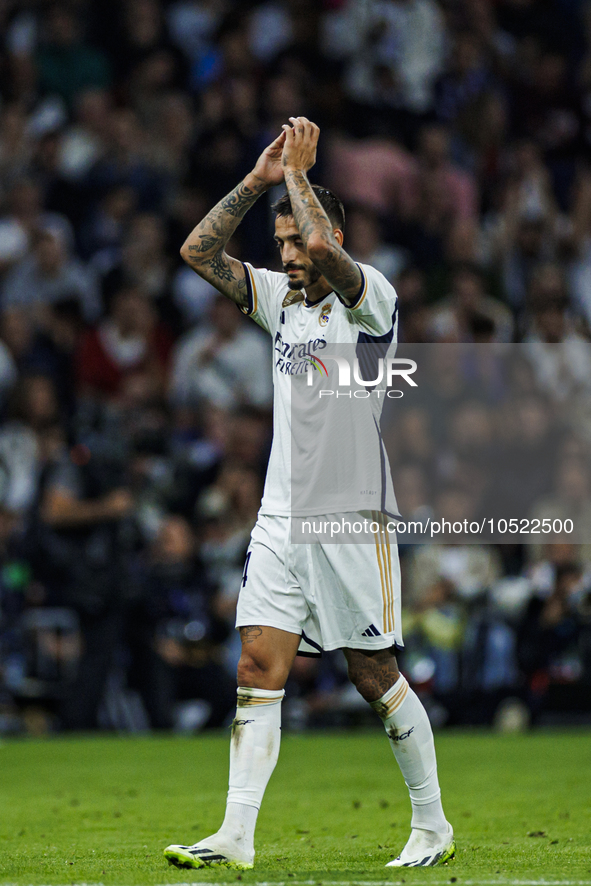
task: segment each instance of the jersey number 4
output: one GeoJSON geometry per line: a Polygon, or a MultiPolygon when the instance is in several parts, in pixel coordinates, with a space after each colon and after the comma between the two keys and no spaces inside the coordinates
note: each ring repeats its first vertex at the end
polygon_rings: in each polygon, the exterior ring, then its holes
{"type": "Polygon", "coordinates": [[[247,581],[247,572],[252,551],[249,551],[246,556],[243,574],[242,579],[242,587],[244,587],[247,581]]]}

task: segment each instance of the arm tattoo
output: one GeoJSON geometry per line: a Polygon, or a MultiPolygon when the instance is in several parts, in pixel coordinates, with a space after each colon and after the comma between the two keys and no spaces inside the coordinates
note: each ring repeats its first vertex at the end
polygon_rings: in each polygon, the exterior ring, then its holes
{"type": "Polygon", "coordinates": [[[235,189],[218,203],[196,227],[187,239],[182,251],[183,257],[192,268],[221,292],[241,306],[247,307],[248,302],[245,274],[242,263],[225,253],[225,247],[243,217],[265,189],[264,185],[252,188],[241,182],[235,189]]]}
{"type": "Polygon", "coordinates": [[[246,626],[240,628],[239,631],[242,643],[245,644],[249,644],[253,642],[262,635],[262,628],[259,626],[246,626]]]}
{"type": "Polygon", "coordinates": [[[221,206],[226,212],[235,217],[241,219],[253,203],[258,198],[259,194],[247,187],[243,182],[221,201],[221,206]]]}
{"type": "Polygon", "coordinates": [[[207,263],[212,275],[220,281],[234,281],[235,277],[231,267],[222,250],[220,250],[207,263]]]}
{"type": "Polygon", "coordinates": [[[315,260],[315,264],[335,290],[346,299],[356,297],[361,284],[361,274],[356,264],[335,239],[332,225],[312,189],[305,173],[300,171],[286,171],[285,178],[296,225],[306,247],[311,236],[316,235],[321,237],[325,244],[326,250],[321,260],[315,260]]]}
{"type": "MultiPolygon", "coordinates": [[[[199,244],[191,244],[188,246],[188,250],[192,257],[200,253],[204,253],[209,251],[217,245],[217,237],[206,234],[199,236],[200,242],[199,244]]],[[[198,262],[200,260],[195,257],[193,260],[198,262]]]]}

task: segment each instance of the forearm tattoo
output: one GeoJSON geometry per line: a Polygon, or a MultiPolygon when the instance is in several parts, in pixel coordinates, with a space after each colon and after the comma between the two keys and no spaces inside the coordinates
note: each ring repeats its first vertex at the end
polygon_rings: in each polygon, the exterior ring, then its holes
{"type": "Polygon", "coordinates": [[[295,221],[303,241],[306,246],[311,235],[315,233],[321,234],[328,240],[333,238],[332,227],[326,213],[316,197],[304,172],[297,170],[286,172],[285,178],[295,221]]]}
{"type": "Polygon", "coordinates": [[[221,201],[221,206],[226,212],[235,217],[241,219],[261,193],[250,189],[242,182],[229,194],[221,201]]]}
{"type": "Polygon", "coordinates": [[[335,239],[332,225],[325,211],[318,200],[304,172],[299,170],[289,170],[284,174],[296,225],[306,248],[312,235],[321,237],[326,247],[322,259],[315,259],[315,264],[338,293],[346,298],[352,298],[358,293],[361,282],[361,276],[357,265],[335,239]]]}
{"type": "Polygon", "coordinates": [[[229,263],[225,257],[223,250],[221,250],[215,254],[212,259],[208,261],[207,265],[212,275],[217,279],[221,281],[231,281],[234,279],[234,275],[229,263]]]}
{"type": "Polygon", "coordinates": [[[226,254],[224,248],[248,210],[256,201],[265,188],[263,184],[258,188],[250,188],[242,181],[235,189],[218,203],[196,227],[188,238],[186,248],[183,252],[186,261],[204,278],[224,294],[241,306],[247,306],[247,288],[244,270],[241,263],[226,254]]]}

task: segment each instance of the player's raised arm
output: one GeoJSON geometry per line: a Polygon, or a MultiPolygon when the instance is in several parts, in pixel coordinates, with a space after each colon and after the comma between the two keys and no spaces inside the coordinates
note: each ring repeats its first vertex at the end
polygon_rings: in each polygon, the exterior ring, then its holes
{"type": "Polygon", "coordinates": [[[262,193],[282,181],[284,177],[281,160],[285,137],[284,131],[262,153],[253,169],[236,188],[220,201],[194,229],[187,238],[180,251],[182,257],[198,274],[239,305],[244,307],[248,304],[245,272],[242,263],[225,253],[226,245],[246,213],[262,193]]]}
{"type": "Polygon", "coordinates": [[[333,230],[333,226],[313,191],[306,173],[315,164],[319,127],[304,117],[289,118],[293,126],[284,125],[285,140],[282,156],[283,171],[296,225],[310,259],[344,301],[354,301],[358,295],[362,281],[361,272],[353,260],[342,247],[342,232],[333,230]]]}

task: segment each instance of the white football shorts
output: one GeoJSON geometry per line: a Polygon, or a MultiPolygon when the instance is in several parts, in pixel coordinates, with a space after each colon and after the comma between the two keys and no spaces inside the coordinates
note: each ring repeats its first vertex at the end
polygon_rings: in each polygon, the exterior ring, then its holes
{"type": "MultiPolygon", "coordinates": [[[[402,644],[401,623],[400,566],[395,536],[386,532],[385,527],[373,535],[369,543],[332,544],[291,542],[291,517],[259,514],[247,553],[237,608],[236,626],[265,625],[302,635],[298,654],[319,655],[323,651],[345,648],[376,650],[402,644]]],[[[373,511],[363,511],[349,518],[374,521],[383,516],[373,511]]]]}

